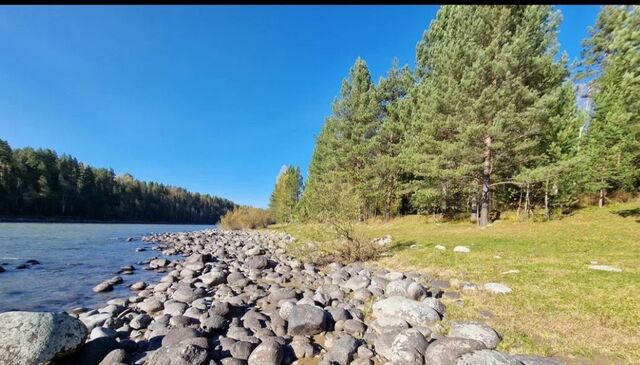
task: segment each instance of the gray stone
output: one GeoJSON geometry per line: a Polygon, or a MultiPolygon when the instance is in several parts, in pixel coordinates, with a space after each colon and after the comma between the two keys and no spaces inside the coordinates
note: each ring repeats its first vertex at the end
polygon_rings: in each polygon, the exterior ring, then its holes
{"type": "Polygon", "coordinates": [[[215,271],[211,271],[211,272],[204,274],[200,276],[200,280],[205,284],[209,286],[216,286],[222,284],[226,282],[226,275],[222,272],[215,271]]]}
{"type": "Polygon", "coordinates": [[[151,323],[152,319],[149,315],[145,314],[140,314],[131,319],[131,320],[129,324],[130,327],[134,329],[142,329],[147,328],[147,326],[151,323]]]}
{"type": "Polygon", "coordinates": [[[268,261],[266,257],[267,256],[252,256],[245,260],[245,265],[250,268],[255,270],[259,270],[264,269],[268,266],[268,261]]]}
{"type": "Polygon", "coordinates": [[[284,350],[281,344],[274,339],[268,339],[259,344],[251,353],[248,359],[248,365],[278,365],[282,364],[284,357],[284,350]]]}
{"type": "Polygon", "coordinates": [[[162,346],[169,346],[180,343],[185,340],[194,338],[201,337],[201,334],[193,328],[185,327],[180,328],[176,328],[172,329],[166,334],[162,340],[162,346]]]}
{"type": "Polygon", "coordinates": [[[372,308],[374,318],[390,317],[396,317],[404,320],[413,326],[423,326],[427,327],[432,323],[440,320],[440,315],[430,306],[427,303],[421,302],[398,296],[395,296],[375,302],[372,308]]]}
{"type": "Polygon", "coordinates": [[[450,337],[455,337],[471,339],[481,342],[485,345],[487,349],[495,349],[503,338],[493,329],[484,323],[472,322],[463,322],[461,323],[452,323],[450,331],[448,335],[450,337]]]}
{"type": "Polygon", "coordinates": [[[145,312],[150,314],[154,313],[163,309],[163,305],[161,301],[154,297],[151,297],[146,299],[140,303],[137,304],[137,307],[145,312]]]}
{"type": "Polygon", "coordinates": [[[105,357],[99,364],[100,365],[117,365],[125,363],[127,355],[126,351],[123,349],[115,349],[108,353],[105,357]]]}
{"type": "Polygon", "coordinates": [[[231,355],[235,358],[243,360],[248,360],[253,350],[255,349],[256,345],[252,343],[244,341],[237,341],[231,346],[230,351],[231,355]]]}
{"type": "Polygon", "coordinates": [[[424,354],[427,347],[428,343],[424,336],[416,329],[411,328],[403,331],[396,336],[391,346],[391,357],[388,359],[395,365],[424,365],[424,354]]]}
{"type": "Polygon", "coordinates": [[[505,285],[500,283],[487,283],[483,285],[484,290],[492,293],[499,294],[507,294],[512,292],[512,289],[505,285]]]}
{"type": "Polygon", "coordinates": [[[466,246],[455,246],[453,250],[453,252],[460,253],[468,253],[472,251],[466,246]]]}
{"type": "Polygon", "coordinates": [[[93,292],[100,293],[98,292],[103,292],[112,291],[113,289],[113,285],[110,283],[105,281],[93,287],[93,292]]]}
{"type": "Polygon", "coordinates": [[[208,354],[206,349],[192,344],[177,344],[164,346],[152,353],[145,364],[154,365],[203,365],[208,364],[208,354]]]}
{"type": "Polygon", "coordinates": [[[485,348],[484,344],[478,341],[467,339],[448,337],[443,337],[429,344],[424,354],[425,364],[436,365],[455,365],[457,360],[461,355],[485,348]]]}
{"type": "Polygon", "coordinates": [[[209,316],[201,321],[201,325],[202,329],[208,333],[222,332],[223,330],[227,329],[229,322],[227,319],[222,316],[215,314],[210,313],[209,316]]]}
{"type": "Polygon", "coordinates": [[[88,332],[84,324],[79,320],[65,313],[19,312],[7,312],[0,314],[0,363],[6,365],[16,365],[44,363],[56,357],[73,351],[86,339],[88,332]]]}
{"type": "Polygon", "coordinates": [[[324,310],[315,306],[303,304],[304,305],[295,305],[291,310],[288,316],[288,333],[293,336],[298,335],[314,335],[323,332],[325,329],[326,316],[324,310]]]}
{"type": "Polygon", "coordinates": [[[105,337],[109,337],[113,338],[117,337],[117,332],[113,329],[106,327],[94,327],[89,335],[89,339],[92,340],[98,338],[105,337]]]}
{"type": "Polygon", "coordinates": [[[323,358],[324,361],[328,361],[333,364],[336,363],[340,365],[348,365],[353,359],[353,357],[357,350],[358,346],[357,340],[353,337],[347,334],[338,334],[336,339],[333,340],[333,343],[323,358]]]}
{"type": "Polygon", "coordinates": [[[343,286],[353,291],[354,291],[368,287],[370,283],[370,279],[364,276],[360,275],[356,275],[354,276],[353,276],[345,282],[343,286]]]}
{"type": "Polygon", "coordinates": [[[611,272],[622,272],[623,270],[614,266],[606,265],[601,265],[595,264],[593,265],[589,265],[588,268],[594,270],[604,271],[611,272]]]}

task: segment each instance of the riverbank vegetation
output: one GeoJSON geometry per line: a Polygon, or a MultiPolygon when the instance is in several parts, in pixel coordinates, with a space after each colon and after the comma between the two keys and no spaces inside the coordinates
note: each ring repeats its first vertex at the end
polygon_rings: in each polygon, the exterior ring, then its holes
{"type": "Polygon", "coordinates": [[[223,214],[234,207],[234,203],[226,199],[199,193],[193,193],[181,188],[156,183],[136,180],[129,173],[117,177],[112,169],[98,168],[87,165],[68,155],[60,155],[49,149],[38,149],[28,148],[12,149],[6,141],[0,140],[0,215],[10,219],[21,218],[54,218],[68,221],[69,219],[138,222],[189,223],[203,223],[212,224],[218,221],[223,214]]]}
{"type": "Polygon", "coordinates": [[[266,228],[270,224],[275,223],[269,211],[263,209],[247,206],[238,206],[226,213],[221,219],[219,224],[221,228],[233,230],[252,229],[266,228]]]}
{"type": "Polygon", "coordinates": [[[361,221],[374,217],[388,218],[411,214],[437,215],[452,221],[464,216],[481,226],[486,226],[504,211],[514,211],[521,220],[552,220],[574,211],[585,198],[594,197],[597,205],[604,206],[616,192],[636,194],[640,185],[640,69],[639,43],[640,6],[604,6],[584,46],[583,57],[574,65],[569,65],[566,56],[558,54],[557,34],[561,16],[552,6],[443,6],[417,46],[415,69],[394,64],[388,74],[375,83],[365,61],[358,58],[345,80],[317,139],[304,190],[293,214],[277,221],[322,222],[327,210],[338,209],[339,199],[330,199],[333,205],[324,201],[346,187],[357,201],[356,219],[361,221]]]}

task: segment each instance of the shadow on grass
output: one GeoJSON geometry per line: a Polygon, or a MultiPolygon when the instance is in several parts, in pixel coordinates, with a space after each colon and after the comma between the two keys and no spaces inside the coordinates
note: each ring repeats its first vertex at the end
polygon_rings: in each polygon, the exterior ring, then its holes
{"type": "Polygon", "coordinates": [[[639,223],[640,223],[640,208],[636,208],[632,209],[623,210],[612,212],[624,218],[631,217],[637,217],[639,218],[635,221],[639,223]]]}
{"type": "Polygon", "coordinates": [[[390,246],[389,252],[391,252],[395,253],[409,249],[412,245],[416,244],[416,240],[400,240],[402,241],[397,241],[391,248],[390,246]]]}

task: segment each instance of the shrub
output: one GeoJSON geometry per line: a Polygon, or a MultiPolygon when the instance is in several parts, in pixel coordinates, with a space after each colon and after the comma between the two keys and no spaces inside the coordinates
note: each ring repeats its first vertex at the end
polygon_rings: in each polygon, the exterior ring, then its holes
{"type": "Polygon", "coordinates": [[[268,211],[263,209],[245,206],[237,207],[233,210],[228,212],[222,217],[219,225],[221,228],[234,230],[247,229],[266,228],[268,225],[274,223],[268,211]]]}

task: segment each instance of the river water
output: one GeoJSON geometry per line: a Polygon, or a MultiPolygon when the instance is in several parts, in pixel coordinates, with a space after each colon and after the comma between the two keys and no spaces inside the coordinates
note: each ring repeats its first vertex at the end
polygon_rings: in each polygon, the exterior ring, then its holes
{"type": "Polygon", "coordinates": [[[61,311],[81,306],[92,308],[102,305],[111,298],[131,296],[135,294],[126,286],[137,281],[156,281],[164,274],[143,270],[143,266],[136,263],[146,259],[162,256],[160,251],[152,250],[154,245],[140,241],[141,236],[151,233],[192,231],[211,228],[214,226],[198,225],[113,224],[61,223],[0,223],[0,265],[6,270],[0,273],[0,313],[11,310],[42,311],[61,311]],[[133,275],[119,275],[124,279],[124,283],[114,286],[114,291],[103,293],[93,293],[92,288],[99,283],[116,275],[119,268],[128,265],[133,265],[136,269],[133,275]],[[39,265],[33,265],[27,269],[17,269],[17,266],[31,259],[39,261],[39,265]],[[135,252],[137,247],[145,247],[147,251],[135,252]],[[133,237],[135,241],[127,242],[128,237],[133,237]]]}

